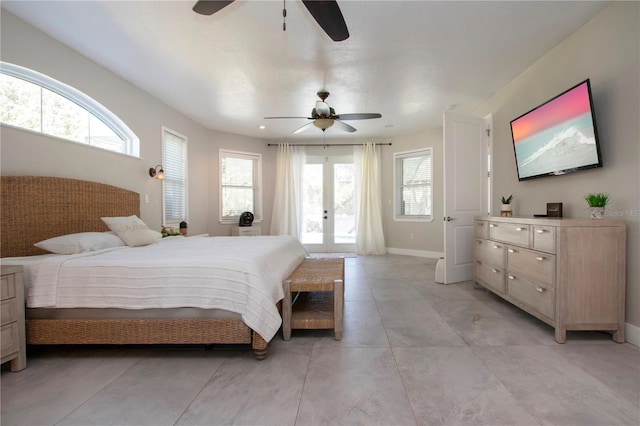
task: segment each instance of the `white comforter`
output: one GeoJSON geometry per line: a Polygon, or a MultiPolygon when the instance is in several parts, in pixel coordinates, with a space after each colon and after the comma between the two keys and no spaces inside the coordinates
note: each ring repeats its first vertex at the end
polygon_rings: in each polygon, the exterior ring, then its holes
{"type": "Polygon", "coordinates": [[[307,254],[301,244],[292,237],[263,236],[259,237],[241,237],[179,238],[163,240],[156,244],[142,247],[124,247],[74,255],[52,257],[30,268],[30,282],[27,294],[27,307],[86,308],[117,308],[132,309],[194,307],[208,309],[223,309],[240,314],[246,324],[268,341],[275,335],[282,322],[275,303],[283,298],[282,280],[288,276],[307,254]]]}

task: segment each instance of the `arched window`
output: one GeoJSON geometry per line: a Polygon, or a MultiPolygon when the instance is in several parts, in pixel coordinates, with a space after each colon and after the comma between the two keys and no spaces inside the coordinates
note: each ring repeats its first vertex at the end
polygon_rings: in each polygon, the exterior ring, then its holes
{"type": "Polygon", "coordinates": [[[14,64],[0,61],[0,122],[9,125],[133,156],[140,157],[139,139],[122,120],[94,99],[74,88],[40,73],[14,64]]]}

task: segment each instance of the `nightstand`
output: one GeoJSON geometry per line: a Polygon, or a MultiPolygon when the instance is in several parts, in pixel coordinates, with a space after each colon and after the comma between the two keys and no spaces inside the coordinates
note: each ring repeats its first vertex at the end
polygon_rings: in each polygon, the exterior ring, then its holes
{"type": "Polygon", "coordinates": [[[0,311],[1,321],[1,363],[11,361],[11,371],[17,371],[23,370],[26,366],[25,312],[23,273],[23,266],[8,265],[0,267],[1,273],[1,307],[0,311]]]}
{"type": "Polygon", "coordinates": [[[259,226],[250,226],[242,227],[236,226],[231,228],[231,235],[234,236],[260,236],[261,234],[261,227],[259,226]]]}

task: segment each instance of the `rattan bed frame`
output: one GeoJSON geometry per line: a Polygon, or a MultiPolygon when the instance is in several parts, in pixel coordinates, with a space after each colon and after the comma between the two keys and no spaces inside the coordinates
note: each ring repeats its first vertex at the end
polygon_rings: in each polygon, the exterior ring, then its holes
{"type": "MultiPolygon", "coordinates": [[[[38,255],[46,252],[33,246],[36,242],[56,236],[79,232],[98,231],[109,231],[100,217],[140,215],[140,195],[132,191],[100,183],[65,178],[30,176],[1,176],[0,257],[38,255]]],[[[268,342],[237,318],[151,318],[147,319],[27,319],[27,343],[35,345],[58,344],[251,344],[258,360],[266,358],[268,342]]]]}

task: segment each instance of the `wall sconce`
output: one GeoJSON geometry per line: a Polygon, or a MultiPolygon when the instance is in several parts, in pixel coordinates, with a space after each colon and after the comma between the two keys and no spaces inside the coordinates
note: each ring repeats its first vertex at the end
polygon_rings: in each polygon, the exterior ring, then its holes
{"type": "Polygon", "coordinates": [[[159,180],[164,180],[165,176],[164,175],[164,171],[161,165],[158,165],[154,168],[150,168],[149,171],[149,175],[153,178],[155,178],[159,180]]]}

